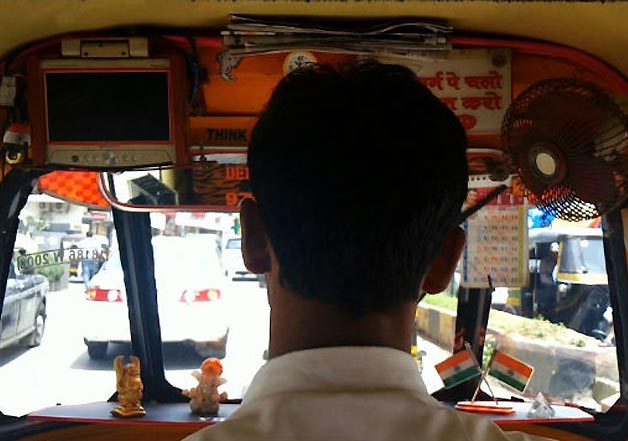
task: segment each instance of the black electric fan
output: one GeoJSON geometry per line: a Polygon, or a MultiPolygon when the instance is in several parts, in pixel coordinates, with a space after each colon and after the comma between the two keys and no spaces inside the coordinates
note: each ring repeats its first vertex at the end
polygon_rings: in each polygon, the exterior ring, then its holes
{"type": "Polygon", "coordinates": [[[514,100],[508,109],[502,123],[502,144],[505,151],[510,155],[528,193],[528,199],[544,212],[564,220],[575,221],[591,219],[607,213],[620,205],[628,197],[628,119],[613,99],[595,85],[572,79],[562,78],[542,81],[529,87],[514,100]]]}

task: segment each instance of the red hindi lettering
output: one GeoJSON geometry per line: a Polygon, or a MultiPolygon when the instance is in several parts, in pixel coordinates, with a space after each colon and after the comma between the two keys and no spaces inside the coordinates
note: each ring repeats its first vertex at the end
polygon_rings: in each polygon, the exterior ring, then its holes
{"type": "Polygon", "coordinates": [[[452,110],[457,110],[457,97],[440,97],[441,102],[446,105],[446,106],[452,110]]]}
{"type": "Polygon", "coordinates": [[[500,102],[501,98],[497,93],[493,92],[486,92],[484,97],[482,101],[483,106],[487,109],[492,110],[502,109],[501,108],[500,102]]]}
{"type": "Polygon", "coordinates": [[[468,87],[473,88],[479,89],[479,78],[481,77],[475,76],[465,76],[464,79],[465,83],[468,87]]]}
{"type": "Polygon", "coordinates": [[[491,75],[479,76],[468,76],[464,77],[465,84],[470,88],[481,89],[502,89],[502,76],[498,71],[493,70],[488,72],[491,75]]]}
{"type": "Polygon", "coordinates": [[[494,92],[485,92],[484,96],[479,96],[461,97],[462,107],[466,109],[476,110],[483,107],[489,110],[494,110],[501,109],[501,96],[494,92]]]}
{"type": "Polygon", "coordinates": [[[443,80],[443,73],[444,72],[440,71],[433,77],[418,77],[419,81],[420,81],[430,89],[434,89],[443,90],[442,82],[443,80]]]}
{"type": "Polygon", "coordinates": [[[502,87],[501,81],[503,77],[497,71],[493,70],[489,72],[490,76],[489,78],[490,78],[489,82],[491,86],[491,88],[497,89],[501,89],[502,87]]]}
{"type": "Polygon", "coordinates": [[[464,129],[467,130],[473,129],[477,124],[477,118],[473,115],[467,114],[463,114],[461,115],[457,115],[464,129]]]}
{"type": "Polygon", "coordinates": [[[459,86],[460,76],[454,72],[448,72],[446,73],[447,85],[457,90],[459,90],[459,86]]]}
{"type": "Polygon", "coordinates": [[[461,97],[462,106],[464,109],[468,109],[477,110],[482,104],[482,99],[485,97],[461,97]]]}

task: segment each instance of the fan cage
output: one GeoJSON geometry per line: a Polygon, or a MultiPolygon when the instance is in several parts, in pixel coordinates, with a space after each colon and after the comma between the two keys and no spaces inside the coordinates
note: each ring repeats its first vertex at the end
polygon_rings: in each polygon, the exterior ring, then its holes
{"type": "Polygon", "coordinates": [[[529,201],[537,206],[544,212],[564,220],[577,221],[592,219],[609,212],[621,205],[628,196],[628,120],[618,105],[599,86],[572,79],[559,78],[543,81],[528,88],[514,100],[507,111],[502,123],[502,146],[511,158],[527,190],[529,201]],[[565,157],[567,173],[552,183],[537,176],[531,166],[531,149],[540,143],[556,146],[565,157]]]}

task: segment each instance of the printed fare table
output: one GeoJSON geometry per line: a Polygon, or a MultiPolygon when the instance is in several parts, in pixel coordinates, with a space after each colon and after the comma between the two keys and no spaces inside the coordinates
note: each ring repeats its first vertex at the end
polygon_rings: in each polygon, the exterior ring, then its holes
{"type": "MultiPolygon", "coordinates": [[[[466,240],[463,256],[463,267],[461,285],[468,288],[490,288],[489,277],[494,287],[504,287],[519,288],[527,285],[528,279],[527,211],[523,197],[514,195],[509,189],[501,193],[498,197],[469,218],[465,223],[466,240]]],[[[470,190],[467,202],[472,206],[478,201],[483,199],[494,189],[490,188],[478,188],[470,190]]]]}

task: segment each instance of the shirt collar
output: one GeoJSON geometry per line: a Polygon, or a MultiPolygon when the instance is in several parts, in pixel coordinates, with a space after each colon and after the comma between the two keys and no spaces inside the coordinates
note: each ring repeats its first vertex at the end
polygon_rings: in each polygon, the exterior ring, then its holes
{"type": "Polygon", "coordinates": [[[422,395],[429,396],[419,373],[416,362],[410,354],[399,350],[386,347],[329,347],[292,352],[272,359],[257,372],[243,400],[243,404],[276,394],[292,392],[338,391],[343,390],[348,392],[354,390],[365,391],[387,389],[397,389],[409,391],[422,395]]]}

